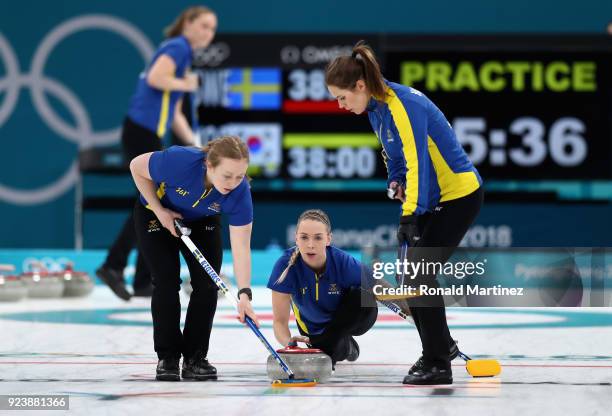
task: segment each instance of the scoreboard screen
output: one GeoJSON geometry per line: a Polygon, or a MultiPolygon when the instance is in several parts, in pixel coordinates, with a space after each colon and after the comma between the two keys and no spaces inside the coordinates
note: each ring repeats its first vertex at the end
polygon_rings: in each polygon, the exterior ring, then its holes
{"type": "Polygon", "coordinates": [[[427,95],[444,112],[462,145],[485,179],[511,180],[546,179],[559,180],[610,179],[612,175],[612,87],[609,75],[612,71],[612,50],[607,39],[592,37],[529,38],[525,37],[431,37],[355,35],[221,35],[211,47],[196,54],[194,66],[202,85],[193,98],[203,141],[224,134],[234,134],[246,141],[251,152],[251,174],[260,188],[275,190],[343,190],[364,191],[385,189],[386,171],[380,152],[380,146],[365,114],[358,116],[341,109],[328,93],[324,80],[324,67],[337,54],[349,54],[356,40],[365,39],[375,49],[387,79],[414,87],[427,95]]]}

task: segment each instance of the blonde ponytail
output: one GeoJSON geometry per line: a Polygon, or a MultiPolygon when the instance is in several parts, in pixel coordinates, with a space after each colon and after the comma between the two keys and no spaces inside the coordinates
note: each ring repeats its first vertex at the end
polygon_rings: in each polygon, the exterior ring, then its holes
{"type": "Polygon", "coordinates": [[[290,258],[287,266],[279,277],[275,283],[275,284],[279,284],[282,283],[285,279],[288,273],[290,268],[294,265],[297,259],[300,254],[298,247],[296,245],[295,249],[290,258]]]}

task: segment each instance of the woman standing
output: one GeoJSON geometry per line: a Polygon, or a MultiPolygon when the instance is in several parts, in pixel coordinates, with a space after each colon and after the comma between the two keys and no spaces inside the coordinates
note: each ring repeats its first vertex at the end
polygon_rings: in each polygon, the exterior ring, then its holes
{"type": "Polygon", "coordinates": [[[342,360],[354,361],[358,358],[360,350],[354,336],[364,335],[373,325],[377,317],[377,308],[373,296],[366,291],[361,290],[362,282],[371,287],[371,274],[361,263],[348,254],[331,245],[331,224],[328,216],[322,210],[308,210],[301,214],[297,221],[295,241],[297,246],[286,251],[276,263],[269,279],[268,288],[272,290],[272,299],[275,337],[284,347],[293,342],[303,342],[320,349],[331,357],[333,365],[342,360]],[[301,336],[291,336],[288,324],[291,306],[296,318],[301,336]]]}
{"type": "Polygon", "coordinates": [[[247,145],[237,137],[227,136],[210,141],[203,149],[174,146],[164,151],[143,154],[132,160],[130,167],[135,183],[142,195],[134,208],[134,216],[139,248],[152,274],[153,291],[151,304],[154,330],[154,345],[159,361],[156,374],[158,380],[179,381],[179,359],[183,355],[182,378],[202,380],[217,379],[216,370],[207,360],[210,334],[217,303],[217,287],[195,258],[177,237],[174,227],[174,218],[182,218],[185,224],[192,229],[191,238],[208,260],[215,271],[219,274],[222,262],[222,246],[220,213],[229,215],[229,230],[235,274],[239,289],[238,312],[243,323],[245,312],[257,322],[250,303],[251,262],[250,241],[252,228],[253,212],[250,189],[246,175],[249,159],[247,145]],[[189,269],[193,289],[188,306],[183,333],[180,328],[181,308],[179,294],[181,281],[180,273],[179,250],[183,255],[189,269]]]}
{"type": "MultiPolygon", "coordinates": [[[[121,138],[125,159],[129,161],[141,154],[162,149],[161,141],[170,127],[183,143],[187,145],[193,144],[193,132],[181,109],[184,92],[194,92],[198,87],[197,76],[188,72],[193,58],[193,50],[207,47],[215,35],[217,19],[213,11],[203,6],[195,6],[184,10],[170,27],[165,30],[166,39],[155,53],[147,69],[140,75],[135,93],[131,99],[128,112],[123,124],[121,138]]],[[[126,289],[123,274],[130,251],[134,248],[136,241],[133,217],[131,213],[117,238],[111,247],[104,263],[96,272],[97,276],[109,286],[117,296],[124,300],[129,300],[132,295],[126,289]]],[[[150,272],[139,255],[133,284],[135,296],[151,296],[150,272]]]]}
{"type": "MultiPolygon", "coordinates": [[[[338,56],[327,66],[326,83],[330,92],[337,100],[340,107],[357,114],[367,111],[370,122],[383,148],[383,156],[387,167],[389,195],[402,202],[398,233],[400,247],[406,245],[413,248],[408,253],[408,261],[413,255],[418,262],[425,254],[428,261],[446,262],[458,245],[479,212],[483,198],[480,176],[459,143],[450,125],[438,107],[419,91],[384,79],[373,51],[362,42],[358,42],[349,56],[338,56]],[[437,249],[421,251],[415,256],[415,248],[433,248],[437,249]]],[[[422,296],[408,301],[421,340],[423,353],[404,379],[404,384],[452,384],[450,360],[456,355],[456,348],[448,328],[442,296],[422,296]]],[[[419,281],[433,287],[438,285],[434,276],[419,276],[419,281]]]]}

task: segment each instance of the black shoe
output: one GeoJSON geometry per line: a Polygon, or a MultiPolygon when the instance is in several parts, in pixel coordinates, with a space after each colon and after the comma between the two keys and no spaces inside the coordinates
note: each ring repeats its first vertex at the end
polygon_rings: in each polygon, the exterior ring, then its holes
{"type": "Polygon", "coordinates": [[[217,380],[217,371],[215,367],[211,365],[200,351],[190,358],[184,358],[182,368],[182,379],[192,379],[197,381],[210,380],[217,380]]]}
{"type": "MultiPolygon", "coordinates": [[[[450,348],[449,355],[449,361],[453,360],[457,357],[459,352],[458,345],[457,346],[458,341],[454,339],[454,341],[450,348]]],[[[413,365],[410,369],[408,373],[410,375],[411,375],[416,371],[422,368],[424,364],[424,358],[422,355],[413,365]]]]}
{"type": "Polygon", "coordinates": [[[133,295],[135,297],[151,297],[153,293],[153,286],[149,285],[142,288],[134,288],[134,292],[133,295]]]}
{"type": "Polygon", "coordinates": [[[346,360],[350,362],[353,362],[357,360],[359,356],[360,352],[359,346],[355,339],[351,336],[349,339],[349,349],[348,354],[346,360]]]}
{"type": "Polygon", "coordinates": [[[172,358],[168,358],[160,359],[157,366],[156,373],[156,380],[163,381],[180,381],[179,366],[179,358],[170,357],[172,358]]]}
{"type": "Polygon", "coordinates": [[[443,364],[430,364],[423,360],[423,365],[411,374],[406,375],[403,380],[403,384],[418,385],[440,385],[451,384],[453,383],[452,372],[450,362],[443,364]]]}
{"type": "Polygon", "coordinates": [[[131,295],[126,289],[122,271],[118,270],[112,269],[106,266],[102,266],[96,270],[96,276],[101,280],[120,298],[126,301],[130,301],[131,295]]]}

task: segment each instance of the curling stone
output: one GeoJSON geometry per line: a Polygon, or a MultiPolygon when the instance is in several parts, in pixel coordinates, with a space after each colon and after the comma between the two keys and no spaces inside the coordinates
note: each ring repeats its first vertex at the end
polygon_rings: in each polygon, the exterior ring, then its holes
{"type": "Polygon", "coordinates": [[[67,263],[63,271],[54,273],[57,276],[63,279],[64,285],[63,297],[84,297],[90,294],[94,288],[94,283],[90,276],[87,273],[74,271],[72,263],[67,263]]]}
{"type": "MultiPolygon", "coordinates": [[[[330,357],[319,349],[311,348],[303,348],[296,346],[290,346],[277,350],[277,352],[295,374],[295,378],[300,379],[314,379],[320,383],[324,383],[331,377],[332,371],[332,361],[330,357]]],[[[281,368],[272,355],[267,358],[267,375],[272,380],[287,378],[287,374],[281,368]]]]}
{"type": "Polygon", "coordinates": [[[0,265],[0,302],[11,302],[18,301],[27,296],[27,289],[20,279],[18,275],[9,275],[4,273],[7,272],[14,271],[14,266],[10,265],[0,265]]]}
{"type": "Polygon", "coordinates": [[[33,298],[58,298],[62,296],[64,289],[64,280],[55,274],[51,274],[41,265],[33,265],[30,271],[26,271],[20,275],[22,282],[26,285],[28,292],[28,297],[33,298]]]}

